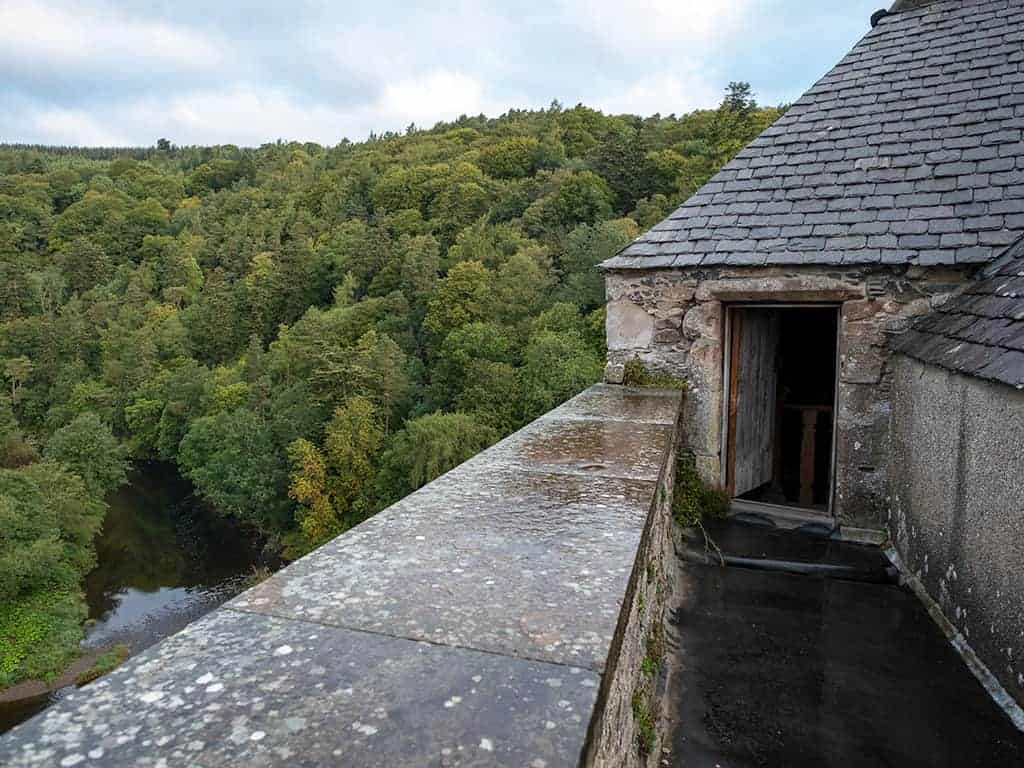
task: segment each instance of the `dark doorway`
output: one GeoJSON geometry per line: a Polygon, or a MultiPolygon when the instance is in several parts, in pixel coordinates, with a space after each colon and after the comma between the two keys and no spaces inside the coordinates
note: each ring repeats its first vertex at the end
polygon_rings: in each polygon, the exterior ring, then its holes
{"type": "Polygon", "coordinates": [[[726,427],[727,483],[730,492],[739,499],[827,512],[831,496],[838,311],[835,306],[786,307],[759,306],[730,308],[726,427]]]}

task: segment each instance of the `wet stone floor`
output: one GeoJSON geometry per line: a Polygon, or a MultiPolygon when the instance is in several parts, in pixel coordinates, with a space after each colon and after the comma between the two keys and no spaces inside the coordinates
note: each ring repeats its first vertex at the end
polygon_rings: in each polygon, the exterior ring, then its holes
{"type": "MultiPolygon", "coordinates": [[[[1024,737],[994,704],[911,592],[895,585],[704,564],[705,540],[699,535],[682,544],[677,603],[670,617],[669,646],[673,672],[670,679],[671,765],[692,768],[854,767],[961,768],[972,766],[1024,766],[1024,737]]],[[[763,558],[852,566],[862,573],[883,572],[887,561],[879,550],[730,521],[709,527],[708,532],[726,557],[763,558]]]]}

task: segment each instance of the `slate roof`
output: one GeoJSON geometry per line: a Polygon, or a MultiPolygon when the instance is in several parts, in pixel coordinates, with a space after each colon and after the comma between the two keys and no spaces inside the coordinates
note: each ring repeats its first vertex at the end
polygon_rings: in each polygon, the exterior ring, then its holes
{"type": "Polygon", "coordinates": [[[954,298],[917,322],[912,329],[893,340],[892,347],[914,358],[965,374],[1000,382],[1024,390],[1024,237],[986,270],[985,278],[969,285],[954,298]]]}
{"type": "Polygon", "coordinates": [[[987,262],[1024,232],[1024,0],[947,0],[885,16],[838,65],[676,211],[601,266],[608,268],[643,268],[724,264],[875,263],[955,264],[987,262]]]}

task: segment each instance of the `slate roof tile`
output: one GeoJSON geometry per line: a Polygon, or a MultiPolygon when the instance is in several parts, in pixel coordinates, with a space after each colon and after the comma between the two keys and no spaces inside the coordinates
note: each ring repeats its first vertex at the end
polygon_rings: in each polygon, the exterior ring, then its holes
{"type": "Polygon", "coordinates": [[[741,263],[863,263],[974,264],[988,261],[1024,231],[1024,0],[940,0],[886,16],[844,58],[785,113],[670,216],[603,264],[607,268],[650,268],[664,266],[667,254],[688,254],[675,266],[741,263]]]}
{"type": "Polygon", "coordinates": [[[1024,237],[1020,237],[985,269],[981,280],[968,285],[957,295],[917,321],[910,330],[894,339],[891,345],[894,349],[917,359],[958,372],[999,382],[1024,390],[1024,237]]]}

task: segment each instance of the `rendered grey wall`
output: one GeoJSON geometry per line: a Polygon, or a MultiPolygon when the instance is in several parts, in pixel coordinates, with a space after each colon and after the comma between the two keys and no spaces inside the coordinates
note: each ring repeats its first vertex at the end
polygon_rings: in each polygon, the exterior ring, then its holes
{"type": "Polygon", "coordinates": [[[893,403],[891,444],[893,453],[889,524],[894,542],[903,559],[1011,695],[1024,701],[1024,393],[1011,387],[966,377],[898,355],[893,403]]]}

